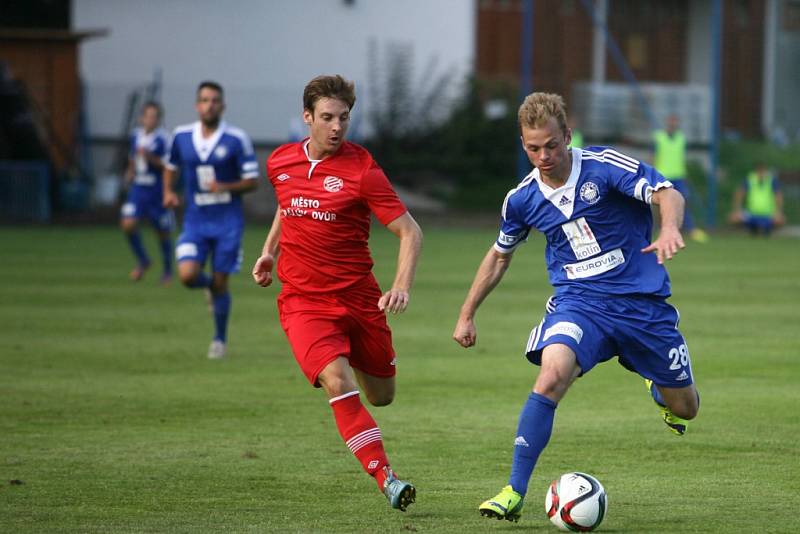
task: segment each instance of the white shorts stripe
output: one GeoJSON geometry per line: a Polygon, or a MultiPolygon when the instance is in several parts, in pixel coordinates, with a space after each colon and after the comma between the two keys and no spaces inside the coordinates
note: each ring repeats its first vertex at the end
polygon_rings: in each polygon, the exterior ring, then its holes
{"type": "Polygon", "coordinates": [[[541,332],[541,328],[544,322],[544,318],[531,332],[526,349],[526,353],[531,352],[538,342],[541,332]]]}

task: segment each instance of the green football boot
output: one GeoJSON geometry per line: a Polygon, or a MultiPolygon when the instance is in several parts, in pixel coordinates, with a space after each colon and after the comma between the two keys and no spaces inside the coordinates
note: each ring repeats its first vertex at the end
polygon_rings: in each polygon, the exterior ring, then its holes
{"type": "MultiPolygon", "coordinates": [[[[673,414],[669,408],[657,402],[653,399],[660,410],[662,418],[670,431],[676,435],[680,436],[684,435],[688,427],[688,420],[679,417],[673,414]]],[[[653,384],[652,380],[645,379],[645,383],[648,391],[652,399],[652,390],[653,384]]]]}
{"type": "Polygon", "coordinates": [[[482,516],[486,517],[506,520],[516,522],[520,519],[524,503],[524,497],[518,493],[514,491],[511,485],[507,485],[502,489],[500,493],[491,499],[484,502],[479,506],[479,511],[482,516]]]}

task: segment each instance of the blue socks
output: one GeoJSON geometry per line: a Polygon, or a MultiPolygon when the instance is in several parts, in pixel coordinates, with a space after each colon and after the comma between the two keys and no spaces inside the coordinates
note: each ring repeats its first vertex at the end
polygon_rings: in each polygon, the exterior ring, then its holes
{"type": "Polygon", "coordinates": [[[162,253],[163,263],[163,270],[164,274],[172,274],[172,240],[168,238],[167,239],[161,240],[160,243],[162,253]]]}
{"type": "Polygon", "coordinates": [[[215,324],[215,339],[225,342],[226,340],[228,318],[231,306],[231,296],[229,292],[213,295],[214,320],[215,324]]]}
{"type": "MultiPolygon", "coordinates": [[[[232,299],[229,290],[221,294],[214,293],[212,289],[211,294],[211,303],[213,310],[215,329],[214,339],[225,342],[227,337],[227,328],[232,299]]],[[[190,288],[202,288],[211,289],[212,281],[212,277],[201,270],[195,280],[185,285],[190,288]]]]}
{"type": "Polygon", "coordinates": [[[666,404],[663,399],[660,393],[655,384],[656,383],[651,383],[650,388],[651,395],[654,400],[658,405],[662,407],[666,407],[666,404]]]}
{"type": "Polygon", "coordinates": [[[210,276],[201,270],[196,279],[191,282],[185,285],[190,288],[210,288],[212,280],[210,276]]]}
{"type": "Polygon", "coordinates": [[[516,492],[524,496],[527,491],[528,483],[538,458],[550,439],[557,403],[538,393],[531,393],[520,414],[509,483],[516,492]]]}
{"type": "Polygon", "coordinates": [[[137,230],[136,232],[128,233],[126,235],[130,246],[135,255],[140,266],[146,266],[150,264],[150,260],[144,248],[140,234],[137,230]]]}

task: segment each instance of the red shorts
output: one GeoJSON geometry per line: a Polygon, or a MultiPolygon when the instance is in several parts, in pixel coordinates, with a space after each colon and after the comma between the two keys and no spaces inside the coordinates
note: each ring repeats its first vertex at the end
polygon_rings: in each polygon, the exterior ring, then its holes
{"type": "Polygon", "coordinates": [[[372,376],[386,378],[395,376],[395,354],[392,344],[391,331],[388,326],[384,312],[378,309],[377,304],[382,294],[374,278],[370,276],[366,282],[342,292],[329,294],[316,294],[302,293],[285,285],[277,301],[280,320],[296,359],[306,377],[313,386],[320,387],[318,376],[326,366],[340,356],[348,358],[350,366],[372,376]]]}

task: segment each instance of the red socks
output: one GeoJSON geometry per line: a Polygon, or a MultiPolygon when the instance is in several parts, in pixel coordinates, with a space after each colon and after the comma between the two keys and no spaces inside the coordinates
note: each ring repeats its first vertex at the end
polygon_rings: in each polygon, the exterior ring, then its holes
{"type": "Polygon", "coordinates": [[[359,391],[354,391],[329,400],[339,432],[348,447],[360,462],[366,472],[375,478],[381,491],[389,470],[382,469],[389,465],[383,446],[380,430],[372,417],[360,401],[359,391]]]}

